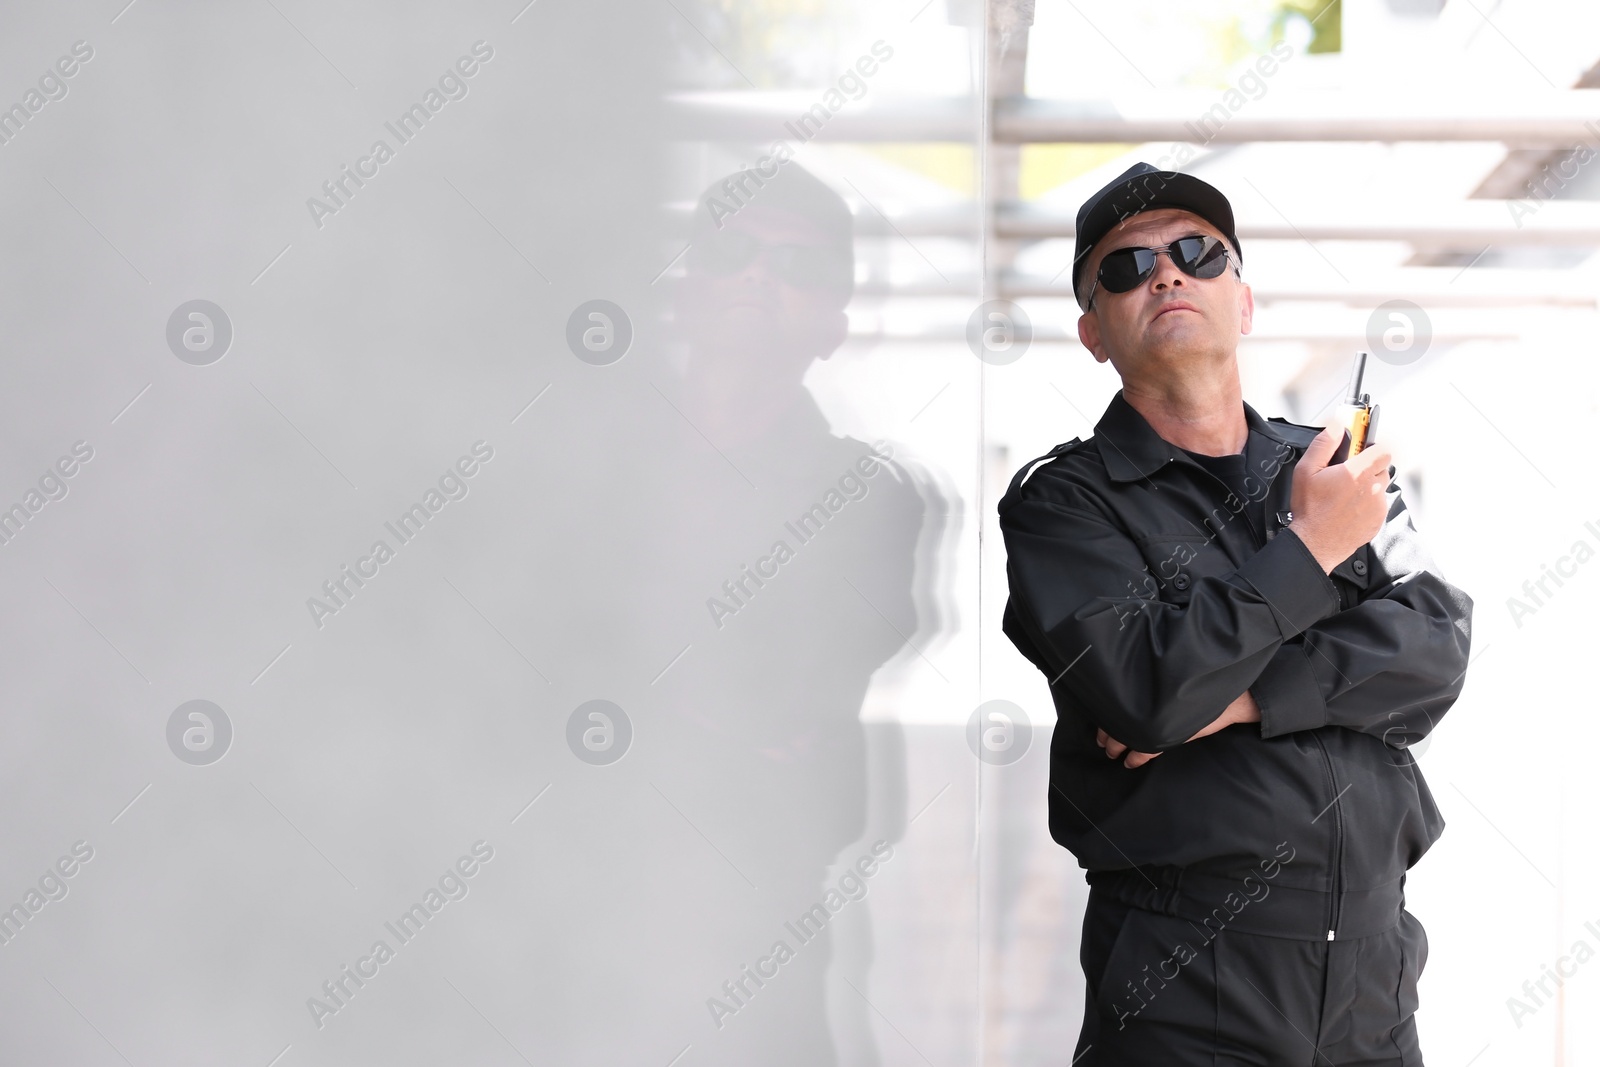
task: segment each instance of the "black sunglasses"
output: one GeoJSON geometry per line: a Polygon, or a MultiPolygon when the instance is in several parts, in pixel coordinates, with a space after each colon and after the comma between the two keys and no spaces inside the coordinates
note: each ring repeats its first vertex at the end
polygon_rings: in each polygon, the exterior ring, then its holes
{"type": "Polygon", "coordinates": [[[1085,301],[1085,307],[1091,306],[1095,288],[1102,287],[1115,295],[1131,291],[1146,280],[1154,270],[1157,255],[1165,253],[1179,270],[1193,278],[1208,279],[1219,277],[1232,260],[1231,252],[1220,238],[1196,234],[1178,239],[1164,247],[1133,247],[1114,250],[1102,258],[1094,283],[1085,301]]]}
{"type": "Polygon", "coordinates": [[[852,281],[849,258],[837,249],[825,246],[767,243],[739,231],[720,231],[694,245],[693,259],[707,274],[725,277],[747,267],[766,248],[772,272],[784,281],[803,288],[848,287],[852,281]]]}

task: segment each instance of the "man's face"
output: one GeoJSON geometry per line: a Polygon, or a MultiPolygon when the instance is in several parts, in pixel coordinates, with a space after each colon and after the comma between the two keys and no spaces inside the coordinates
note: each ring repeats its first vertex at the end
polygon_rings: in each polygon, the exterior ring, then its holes
{"type": "MultiPolygon", "coordinates": [[[[1094,288],[1090,310],[1079,317],[1079,338],[1101,363],[1110,360],[1125,381],[1227,365],[1235,358],[1239,337],[1251,331],[1254,303],[1250,289],[1230,268],[1214,279],[1198,279],[1185,274],[1174,265],[1169,254],[1157,255],[1152,273],[1130,292],[1110,293],[1102,286],[1094,288]]],[[[1174,240],[1199,233],[1227,241],[1214,226],[1185,209],[1163,208],[1139,213],[1122,221],[1094,246],[1084,272],[1085,288],[1092,284],[1102,259],[1110,252],[1127,247],[1164,247],[1174,240]]]]}
{"type": "Polygon", "coordinates": [[[844,341],[847,324],[839,288],[813,285],[779,268],[777,256],[793,255],[773,246],[794,245],[806,250],[801,256],[825,256],[833,246],[826,235],[805,219],[790,212],[761,205],[757,199],[724,221],[722,229],[696,240],[702,247],[691,246],[680,290],[679,312],[686,337],[702,358],[732,353],[757,368],[772,357],[793,356],[804,365],[817,358],[825,358],[844,341]],[[760,244],[746,262],[730,268],[731,249],[748,248],[752,240],[760,244]]]}

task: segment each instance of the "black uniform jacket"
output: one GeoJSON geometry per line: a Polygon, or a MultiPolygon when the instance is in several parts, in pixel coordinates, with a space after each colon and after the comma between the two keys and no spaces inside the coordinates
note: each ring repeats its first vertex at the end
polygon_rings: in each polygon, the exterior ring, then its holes
{"type": "Polygon", "coordinates": [[[1058,718],[1050,753],[1049,825],[1053,838],[1073,852],[1094,884],[1137,906],[1275,936],[1342,940],[1388,929],[1399,918],[1404,874],[1436,840],[1444,823],[1408,747],[1424,738],[1461,692],[1469,654],[1472,599],[1445,580],[1418,536],[1396,483],[1389,487],[1387,520],[1378,535],[1327,575],[1288,524],[1293,467],[1319,429],[1262,417],[1246,403],[1248,492],[1264,509],[1240,499],[1187,453],[1160,437],[1118,391],[1088,441],[1070,441],[1018,471],[999,506],[1010,587],[1003,632],[1048,679],[1058,718]],[[1248,688],[1261,709],[1261,723],[1236,725],[1186,744],[1248,688]],[[1130,770],[1096,746],[1096,727],[1136,750],[1163,754],[1130,770]]]}

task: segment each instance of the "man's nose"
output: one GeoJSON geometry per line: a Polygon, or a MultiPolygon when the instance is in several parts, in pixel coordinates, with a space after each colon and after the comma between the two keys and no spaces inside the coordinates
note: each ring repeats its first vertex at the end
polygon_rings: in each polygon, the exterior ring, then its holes
{"type": "Polygon", "coordinates": [[[1181,287],[1185,284],[1184,275],[1173,262],[1170,251],[1163,249],[1156,253],[1156,261],[1152,272],[1151,283],[1157,292],[1168,287],[1181,287]]]}
{"type": "Polygon", "coordinates": [[[773,268],[771,257],[773,252],[769,247],[763,246],[756,253],[737,273],[738,280],[755,284],[775,285],[779,279],[773,268]]]}

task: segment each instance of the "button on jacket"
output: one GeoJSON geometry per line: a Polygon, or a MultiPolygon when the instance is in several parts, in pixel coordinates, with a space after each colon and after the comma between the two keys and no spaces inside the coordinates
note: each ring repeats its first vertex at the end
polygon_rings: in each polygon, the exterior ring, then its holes
{"type": "Polygon", "coordinates": [[[1118,391],[1088,441],[1070,441],[1018,471],[999,506],[1010,593],[1003,631],[1048,680],[1058,719],[1051,746],[1049,821],[1052,837],[1075,854],[1091,881],[1136,906],[1199,920],[1218,915],[1241,930],[1316,940],[1366,936],[1399,922],[1404,874],[1439,836],[1444,823],[1408,747],[1425,737],[1461,692],[1469,654],[1472,599],[1446,581],[1419,538],[1397,484],[1391,483],[1383,529],[1328,576],[1288,524],[1293,468],[1319,429],[1263,417],[1245,403],[1248,503],[1156,431],[1118,391]],[[1259,706],[1262,722],[1236,725],[1186,744],[1248,688],[1259,706]],[[1132,749],[1163,754],[1129,770],[1096,745],[1097,726],[1132,749]],[[1271,863],[1270,886],[1258,874],[1271,863]]]}

